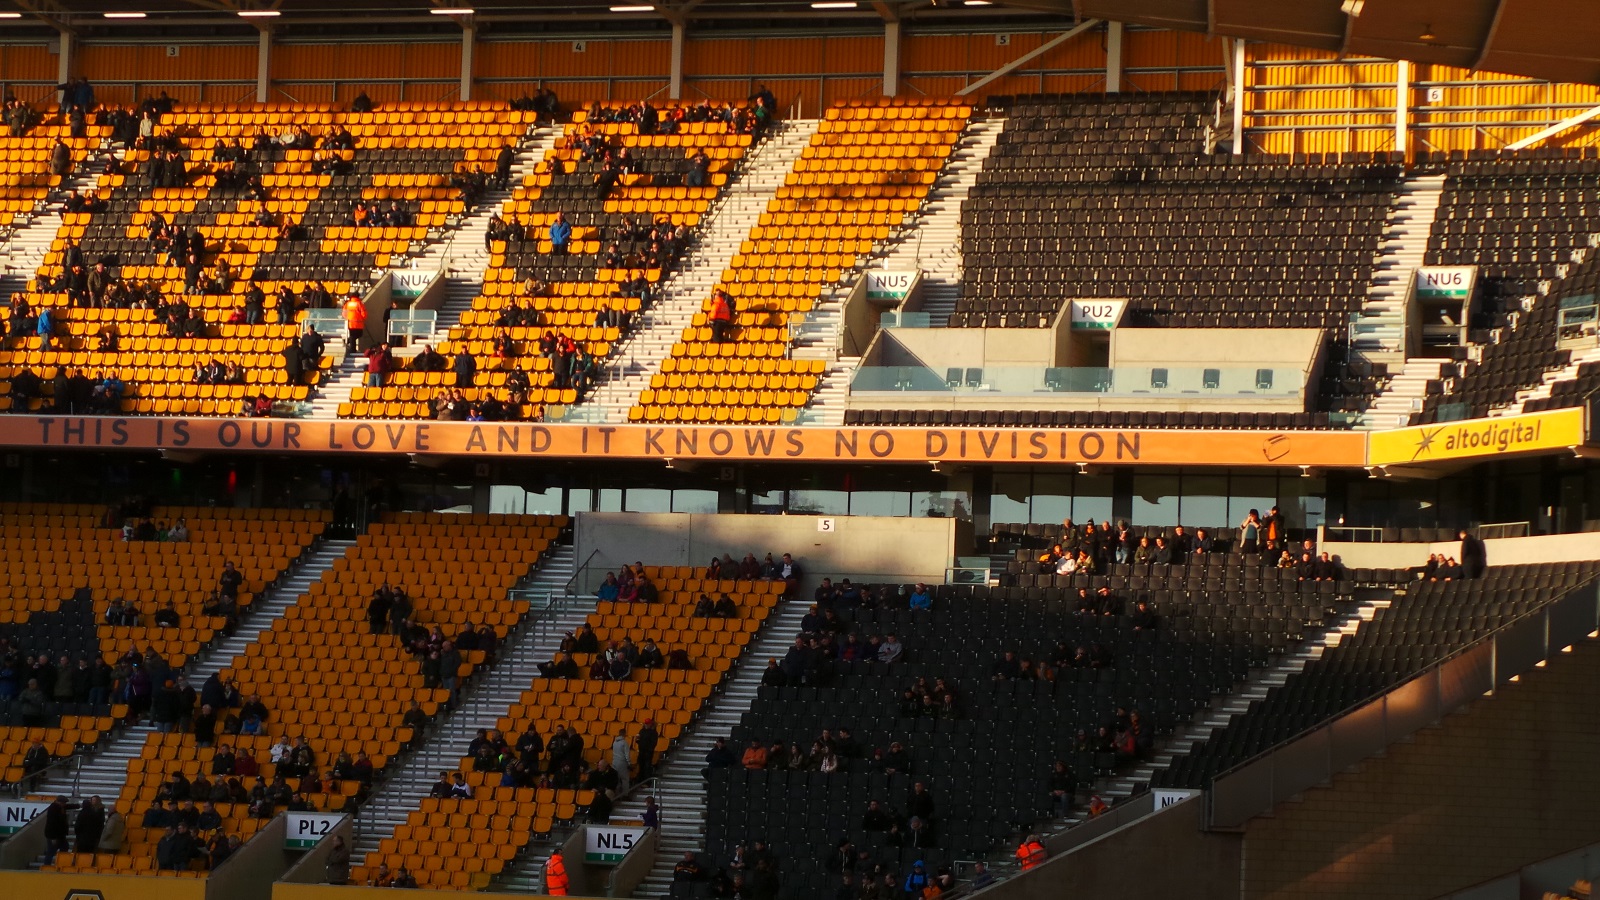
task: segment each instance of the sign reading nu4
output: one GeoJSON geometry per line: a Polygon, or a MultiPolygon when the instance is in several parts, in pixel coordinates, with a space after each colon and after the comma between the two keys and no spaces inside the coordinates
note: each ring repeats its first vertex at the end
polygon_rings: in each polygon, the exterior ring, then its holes
{"type": "Polygon", "coordinates": [[[868,299],[879,301],[902,301],[908,296],[919,274],[915,271],[901,271],[869,270],[866,274],[868,299]]]}
{"type": "Polygon", "coordinates": [[[436,269],[393,269],[391,273],[391,295],[398,299],[414,299],[419,297],[432,283],[439,274],[436,269]]]}
{"type": "Polygon", "coordinates": [[[1465,299],[1471,294],[1476,274],[1476,266],[1433,266],[1416,268],[1415,283],[1415,294],[1420,299],[1438,300],[1445,299],[1465,299]]]}
{"type": "Polygon", "coordinates": [[[585,830],[585,862],[590,864],[613,865],[619,863],[645,832],[644,828],[633,827],[587,826],[585,830]]]}
{"type": "Polygon", "coordinates": [[[1070,300],[1071,330],[1113,330],[1119,323],[1127,304],[1127,300],[1070,300]]]}
{"type": "Polygon", "coordinates": [[[21,830],[36,816],[40,814],[48,807],[48,803],[27,801],[6,801],[0,804],[0,836],[9,836],[21,830]]]}
{"type": "Polygon", "coordinates": [[[303,850],[310,849],[336,829],[345,816],[341,814],[297,812],[286,812],[285,816],[286,822],[284,849],[303,850]]]}

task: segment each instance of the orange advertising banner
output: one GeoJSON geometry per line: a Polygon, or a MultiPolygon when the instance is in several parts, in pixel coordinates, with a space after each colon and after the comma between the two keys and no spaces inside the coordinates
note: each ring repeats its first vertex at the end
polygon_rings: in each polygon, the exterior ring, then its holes
{"type": "Polygon", "coordinates": [[[0,446],[18,448],[136,450],[165,449],[192,452],[366,453],[480,457],[510,457],[910,463],[928,461],[1145,465],[1361,467],[1365,463],[1366,435],[1352,432],[1279,432],[1196,430],[759,427],[754,426],[556,424],[346,420],[216,419],[15,416],[0,419],[0,446]]]}

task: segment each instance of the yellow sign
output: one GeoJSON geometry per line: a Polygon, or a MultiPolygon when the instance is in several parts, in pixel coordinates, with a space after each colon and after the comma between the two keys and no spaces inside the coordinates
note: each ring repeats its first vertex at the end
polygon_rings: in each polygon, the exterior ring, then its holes
{"type": "Polygon", "coordinates": [[[1583,445],[1586,439],[1585,412],[1581,407],[1515,416],[1475,419],[1371,433],[1368,443],[1368,465],[1373,466],[1420,464],[1452,460],[1505,456],[1531,452],[1557,450],[1583,445]]]}

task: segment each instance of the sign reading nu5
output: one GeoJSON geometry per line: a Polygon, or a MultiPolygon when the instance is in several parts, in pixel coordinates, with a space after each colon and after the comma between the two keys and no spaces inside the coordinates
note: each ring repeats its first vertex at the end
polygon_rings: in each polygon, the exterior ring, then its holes
{"type": "Polygon", "coordinates": [[[1373,466],[1394,465],[1499,456],[1538,451],[1559,450],[1584,444],[1586,439],[1585,411],[1579,407],[1517,416],[1478,419],[1376,432],[1368,437],[1368,463],[1373,466]]]}
{"type": "Polygon", "coordinates": [[[310,849],[335,830],[345,816],[341,814],[294,812],[285,812],[285,849],[302,850],[310,849]]]}
{"type": "Polygon", "coordinates": [[[1434,300],[1447,299],[1466,299],[1470,294],[1476,277],[1476,266],[1431,266],[1416,268],[1415,283],[1415,293],[1418,298],[1434,300]]]}
{"type": "Polygon", "coordinates": [[[901,301],[907,297],[916,281],[919,273],[915,271],[901,271],[869,270],[866,274],[868,299],[880,301],[901,301]]]}
{"type": "Polygon", "coordinates": [[[0,836],[8,836],[18,832],[48,807],[48,803],[25,801],[6,801],[0,804],[0,836]]]}
{"type": "Polygon", "coordinates": [[[585,862],[592,864],[614,865],[620,862],[646,831],[642,828],[635,828],[600,826],[586,826],[585,831],[585,862]]]}

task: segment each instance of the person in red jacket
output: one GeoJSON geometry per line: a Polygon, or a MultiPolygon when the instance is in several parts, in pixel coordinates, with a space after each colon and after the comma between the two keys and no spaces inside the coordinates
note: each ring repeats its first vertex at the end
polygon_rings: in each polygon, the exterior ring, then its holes
{"type": "Polygon", "coordinates": [[[733,316],[732,309],[725,291],[718,289],[713,295],[709,317],[713,341],[717,343],[725,343],[731,340],[732,334],[733,316]]]}
{"type": "Polygon", "coordinates": [[[566,896],[568,892],[568,878],[562,854],[559,850],[554,850],[546,861],[544,869],[545,885],[545,892],[552,896],[566,896]]]}
{"type": "Polygon", "coordinates": [[[1047,851],[1037,835],[1029,835],[1018,847],[1015,854],[1023,871],[1025,872],[1035,868],[1043,863],[1047,856],[1047,851]]]}

